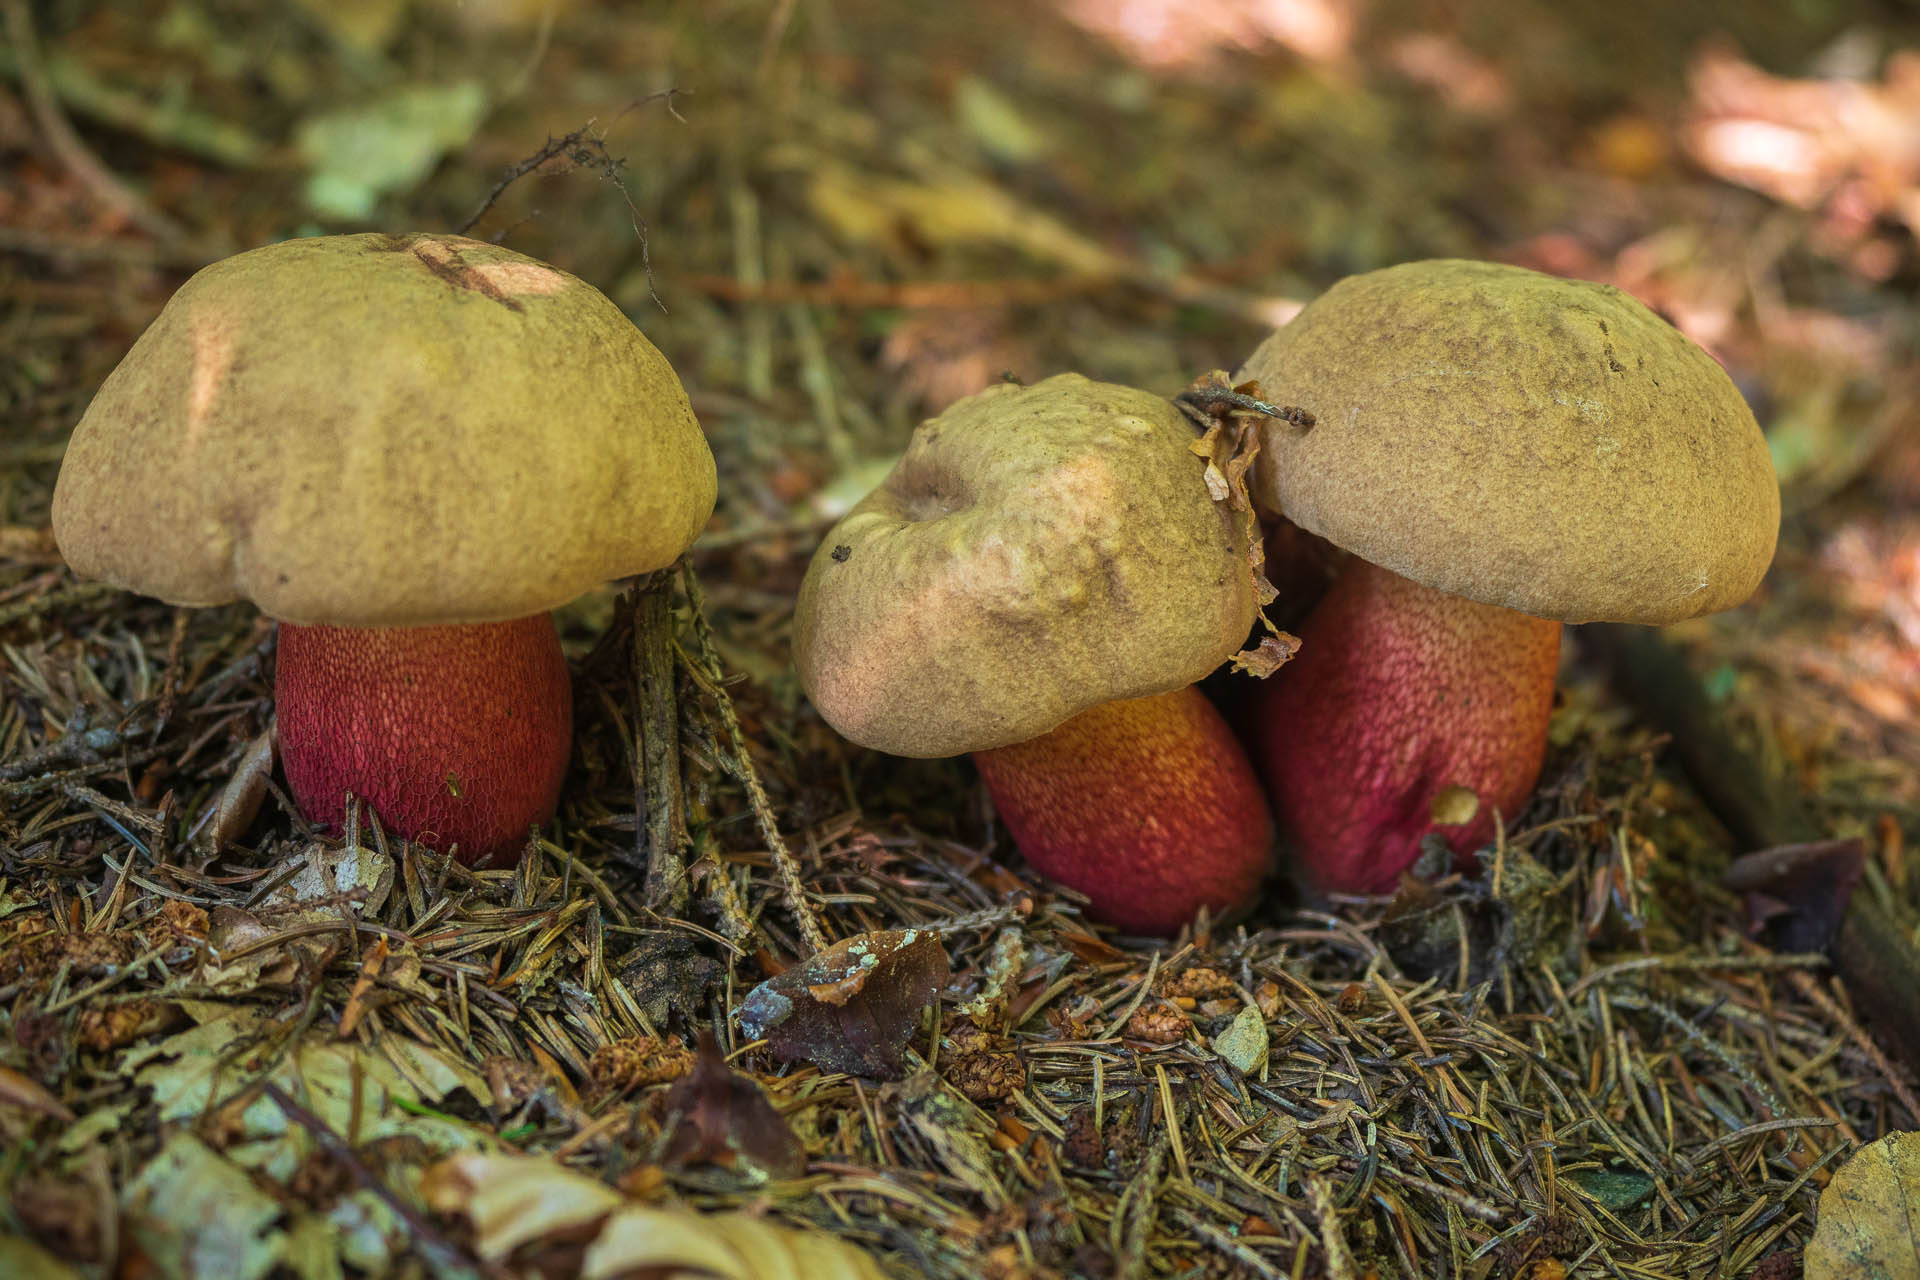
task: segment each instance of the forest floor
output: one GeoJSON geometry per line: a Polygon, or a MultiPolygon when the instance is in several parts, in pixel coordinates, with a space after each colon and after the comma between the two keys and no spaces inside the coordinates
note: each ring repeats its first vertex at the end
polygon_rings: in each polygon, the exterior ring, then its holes
{"type": "Polygon", "coordinates": [[[1920,384],[1913,299],[1920,284],[1920,19],[1898,6],[1293,0],[989,0],[961,7],[823,0],[635,5],[529,0],[0,4],[0,831],[0,1271],[10,1276],[651,1275],[713,1247],[783,1249],[794,1273],[968,1276],[1795,1276],[1827,1182],[1862,1143],[1918,1127],[1915,1070],[1823,958],[1768,950],[1719,876],[1742,847],[1572,633],[1542,783],[1488,872],[1380,899],[1319,899],[1281,875],[1250,913],[1166,940],[1117,938],[1018,859],[966,761],[901,761],[849,746],[805,704],[788,659],[792,599],[827,525],[879,479],[916,421],[995,381],[1074,371],[1171,395],[1208,370],[1235,368],[1265,332],[1342,275],[1419,257],[1478,256],[1619,284],[1655,307],[1727,366],[1768,432],[1786,503],[1775,567],[1746,607],[1669,629],[1716,712],[1779,788],[1804,794],[1819,834],[1862,842],[1861,894],[1913,940],[1920,909],[1920,384]],[[720,506],[675,581],[678,711],[692,899],[676,911],[649,904],[635,773],[631,584],[592,593],[557,614],[575,674],[578,742],[559,818],[514,867],[475,873],[371,829],[346,842],[314,836],[270,779],[274,631],[250,604],[187,610],[74,579],[52,541],[48,505],[68,433],[105,375],[193,269],[240,249],[315,231],[455,231],[559,264],[613,296],[679,370],[720,465],[720,506]],[[732,1016],[749,990],[808,956],[807,917],[831,939],[920,929],[873,982],[939,989],[906,1048],[849,1073],[749,1042],[732,1016]],[[229,816],[248,780],[268,793],[257,818],[229,816]],[[776,868],[792,858],[806,891],[797,905],[776,868]],[[694,1052],[706,1030],[740,1075],[694,1052]],[[861,1251],[805,1256],[824,1232],[861,1251]]]}

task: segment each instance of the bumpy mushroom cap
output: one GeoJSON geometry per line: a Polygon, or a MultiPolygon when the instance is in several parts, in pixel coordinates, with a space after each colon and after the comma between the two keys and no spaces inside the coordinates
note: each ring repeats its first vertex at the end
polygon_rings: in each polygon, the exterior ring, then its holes
{"type": "Polygon", "coordinates": [[[369,627],[488,622],[546,612],[605,580],[670,564],[694,538],[715,503],[715,464],[672,368],[610,300],[576,277],[508,250],[460,237],[367,235],[289,241],[214,263],[184,285],[101,388],[72,437],[55,493],[52,521],[63,553],[76,571],[179,604],[208,605],[249,597],[268,615],[295,623],[369,627]]]}
{"type": "Polygon", "coordinates": [[[900,756],[941,758],[1037,738],[1092,705],[1174,690],[1204,677],[1245,640],[1256,610],[1252,578],[1238,524],[1204,486],[1204,463],[1188,449],[1197,434],[1170,402],[1150,394],[1065,373],[1027,388],[995,386],[922,423],[893,472],[830,532],[811,563],[799,596],[794,627],[795,662],[808,695],[829,723],[854,742],[900,756]]]}
{"type": "Polygon", "coordinates": [[[1318,421],[1305,430],[1279,422],[1267,428],[1252,487],[1256,501],[1375,564],[1447,593],[1567,623],[1603,619],[1655,625],[1735,606],[1755,590],[1772,557],[1779,521],[1779,491],[1765,442],[1743,398],[1719,364],[1654,313],[1618,289],[1495,264],[1444,260],[1408,264],[1344,279],[1262,343],[1237,376],[1260,381],[1263,399],[1309,409],[1318,421]]]}

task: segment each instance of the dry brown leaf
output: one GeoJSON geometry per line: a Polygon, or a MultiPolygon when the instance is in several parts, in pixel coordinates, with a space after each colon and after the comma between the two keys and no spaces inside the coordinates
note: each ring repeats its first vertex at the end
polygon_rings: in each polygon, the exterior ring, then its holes
{"type": "Polygon", "coordinates": [[[703,1029],[691,1071],[675,1084],[665,1097],[671,1135],[665,1159],[676,1165],[714,1164],[776,1179],[796,1178],[806,1171],[806,1150],[756,1080],[731,1068],[712,1033],[703,1029]]]}
{"type": "Polygon", "coordinates": [[[1733,862],[1721,875],[1724,886],[1744,896],[1749,935],[1766,940],[1774,949],[1791,953],[1824,952],[1836,936],[1864,869],[1865,845],[1857,838],[1776,847],[1744,855],[1733,862]]]}
{"type": "Polygon", "coordinates": [[[1235,385],[1227,373],[1216,369],[1197,378],[1173,401],[1202,434],[1188,448],[1206,461],[1204,476],[1211,497],[1236,515],[1246,542],[1246,557],[1262,622],[1275,637],[1234,657],[1234,666],[1260,677],[1271,674],[1297,651],[1298,640],[1278,630],[1264,610],[1279,597],[1266,572],[1266,549],[1247,479],[1261,451],[1264,425],[1274,419],[1304,430],[1314,424],[1314,414],[1298,408],[1269,405],[1261,399],[1261,388],[1257,380],[1235,385]]]}
{"type": "Polygon", "coordinates": [[[1298,653],[1302,642],[1296,635],[1283,631],[1274,631],[1262,637],[1256,646],[1236,653],[1231,659],[1233,667],[1254,677],[1263,679],[1275,673],[1298,653]]]}
{"type": "Polygon", "coordinates": [[[753,989],[738,1011],[739,1024],[750,1037],[766,1038],[772,1051],[784,1060],[806,1060],[825,1070],[896,1080],[902,1073],[901,1053],[920,1015],[948,979],[949,961],[937,937],[922,929],[861,934],[842,940],[753,989]]]}
{"type": "Polygon", "coordinates": [[[1896,1132],[1858,1150],[1836,1174],[1821,1196],[1815,1235],[1803,1253],[1805,1280],[1920,1280],[1920,1132],[1896,1132]]]}
{"type": "Polygon", "coordinates": [[[253,739],[222,792],[208,830],[208,837],[217,850],[240,840],[259,812],[273,771],[275,750],[273,730],[269,729],[253,739]]]}

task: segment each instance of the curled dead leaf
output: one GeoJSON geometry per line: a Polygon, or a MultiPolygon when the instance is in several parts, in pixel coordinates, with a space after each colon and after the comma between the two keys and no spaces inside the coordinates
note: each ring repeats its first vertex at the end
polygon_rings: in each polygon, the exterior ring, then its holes
{"type": "Polygon", "coordinates": [[[937,937],[923,929],[859,934],[829,946],[803,962],[754,988],[736,1015],[747,1035],[766,1039],[773,1052],[783,1060],[806,1060],[825,1070],[896,1080],[903,1074],[902,1052],[920,1016],[949,978],[949,961],[937,937]]]}
{"type": "Polygon", "coordinates": [[[1298,653],[1302,642],[1298,637],[1284,631],[1273,631],[1261,638],[1257,645],[1233,655],[1231,662],[1234,668],[1262,680],[1275,673],[1298,653]]]}
{"type": "Polygon", "coordinates": [[[742,1212],[703,1214],[630,1205],[610,1218],[581,1261],[580,1280],[611,1280],[640,1275],[671,1280],[771,1280],[775,1277],[815,1280],[882,1280],[884,1274],[866,1253],[822,1233],[796,1230],[742,1212]]]}
{"type": "Polygon", "coordinates": [[[36,1112],[72,1124],[76,1120],[72,1112],[41,1084],[10,1068],[0,1066],[0,1106],[9,1106],[36,1112]]]}
{"type": "Polygon", "coordinates": [[[274,732],[269,729],[254,737],[222,792],[207,831],[209,839],[217,850],[238,841],[258,815],[274,766],[274,732]]]}
{"type": "Polygon", "coordinates": [[[1276,628],[1263,609],[1280,597],[1266,573],[1266,550],[1247,479],[1261,451],[1263,424],[1276,420],[1304,430],[1315,425],[1315,416],[1306,410],[1264,402],[1257,380],[1235,385],[1227,373],[1215,370],[1196,379],[1173,401],[1201,434],[1188,448],[1206,461],[1204,477],[1212,499],[1236,514],[1245,543],[1247,563],[1262,621],[1274,635],[1233,658],[1235,667],[1264,679],[1298,651],[1299,640],[1276,628]]]}
{"type": "Polygon", "coordinates": [[[429,1166],[422,1177],[421,1192],[429,1207],[438,1212],[463,1214],[474,1227],[476,1251],[483,1260],[498,1261],[525,1244],[545,1240],[591,1238],[605,1218],[624,1203],[620,1194],[596,1180],[572,1171],[552,1160],[539,1157],[465,1153],[429,1166]]]}

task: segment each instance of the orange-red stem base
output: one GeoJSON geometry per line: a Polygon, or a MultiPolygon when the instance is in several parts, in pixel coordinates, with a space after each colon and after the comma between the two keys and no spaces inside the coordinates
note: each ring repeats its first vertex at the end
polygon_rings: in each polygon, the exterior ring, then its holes
{"type": "Polygon", "coordinates": [[[1559,651],[1561,624],[1436,591],[1359,559],[1351,560],[1303,628],[1301,652],[1253,695],[1253,754],[1309,881],[1326,891],[1387,892],[1419,855],[1421,838],[1434,831],[1462,858],[1491,840],[1496,809],[1509,823],[1532,791],[1543,761],[1559,651]],[[1441,794],[1452,786],[1471,790],[1478,803],[1462,805],[1441,794]],[[1472,809],[1471,821],[1459,822],[1461,808],[1472,809]]]}
{"type": "Polygon", "coordinates": [[[1037,871],[1088,896],[1092,915],[1133,933],[1173,934],[1204,905],[1216,912],[1250,901],[1267,867],[1272,831],[1268,808],[1246,755],[1218,713],[1198,690],[1191,687],[1156,696],[1108,703],[1081,714],[1040,738],[972,756],[1014,841],[1037,871]]]}
{"type": "Polygon", "coordinates": [[[442,850],[457,846],[460,860],[474,865],[519,852],[533,828],[554,813],[570,750],[571,702],[568,674],[551,617],[544,614],[507,622],[460,626],[366,629],[280,624],[275,688],[281,758],[293,797],[306,818],[337,834],[343,826],[345,793],[351,791],[374,810],[388,830],[442,850]]]}

